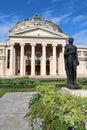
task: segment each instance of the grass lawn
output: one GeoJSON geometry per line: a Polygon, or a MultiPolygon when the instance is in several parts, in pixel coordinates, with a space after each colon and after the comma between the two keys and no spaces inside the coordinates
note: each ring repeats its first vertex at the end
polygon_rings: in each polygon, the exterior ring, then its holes
{"type": "Polygon", "coordinates": [[[0,78],[0,97],[4,95],[5,93],[10,92],[28,92],[35,91],[35,85],[36,87],[39,83],[39,81],[35,79],[32,79],[28,77],[24,77],[22,78],[7,79],[4,79],[0,78]]]}
{"type": "Polygon", "coordinates": [[[30,92],[35,91],[35,88],[21,88],[23,87],[19,88],[14,88],[8,87],[10,88],[2,88],[4,87],[0,88],[0,97],[1,97],[8,92],[30,92]]]}
{"type": "MultiPolygon", "coordinates": [[[[0,97],[4,95],[5,93],[10,92],[30,92],[35,91],[35,87],[31,86],[33,87],[27,87],[19,86],[21,87],[16,87],[16,84],[15,87],[8,87],[10,86],[6,87],[2,85],[2,87],[0,87],[0,97]]],[[[44,86],[53,85],[57,86],[57,89],[59,89],[63,86],[65,85],[62,85],[66,83],[63,81],[55,82],[51,81],[49,82],[40,82],[41,87],[43,84],[44,86]]]]}
{"type": "MultiPolygon", "coordinates": [[[[8,92],[28,92],[35,91],[35,87],[38,85],[43,86],[47,87],[45,86],[51,85],[55,86],[57,90],[63,88],[61,87],[66,87],[66,85],[67,85],[65,80],[55,81],[45,81],[41,82],[36,79],[31,78],[27,77],[23,77],[23,78],[6,79],[0,79],[0,97],[4,94],[8,92]]],[[[77,79],[77,83],[82,86],[82,88],[87,90],[87,78],[80,78],[82,79],[77,79]]]]}

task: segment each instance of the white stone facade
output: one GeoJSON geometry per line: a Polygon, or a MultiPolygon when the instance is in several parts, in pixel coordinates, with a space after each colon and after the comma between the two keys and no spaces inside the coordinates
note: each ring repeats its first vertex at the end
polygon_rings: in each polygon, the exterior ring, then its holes
{"type": "MultiPolygon", "coordinates": [[[[56,76],[58,75],[63,76],[67,75],[65,74],[64,63],[64,46],[66,45],[67,35],[62,33],[61,29],[55,24],[49,21],[44,20],[37,15],[36,14],[33,18],[25,20],[21,22],[17,23],[13,27],[9,32],[9,35],[8,40],[6,43],[0,44],[0,76],[12,76],[19,75],[24,76],[22,75],[38,76],[36,75],[44,76],[48,75],[52,76],[56,76]]],[[[79,46],[78,48],[78,52],[79,60],[80,64],[78,68],[78,72],[79,76],[82,75],[84,76],[87,75],[87,47],[83,47],[79,46]]]]}

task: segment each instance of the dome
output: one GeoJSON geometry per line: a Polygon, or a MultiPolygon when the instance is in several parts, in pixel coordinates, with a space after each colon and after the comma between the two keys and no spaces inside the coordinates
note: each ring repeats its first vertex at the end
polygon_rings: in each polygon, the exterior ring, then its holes
{"type": "Polygon", "coordinates": [[[50,21],[45,20],[36,13],[35,16],[31,17],[33,18],[27,19],[22,20],[24,21],[18,22],[13,26],[9,32],[9,34],[15,32],[22,31],[29,28],[30,29],[34,28],[35,27],[40,26],[45,28],[49,28],[47,29],[52,30],[56,32],[62,32],[61,28],[56,24],[50,21]]]}

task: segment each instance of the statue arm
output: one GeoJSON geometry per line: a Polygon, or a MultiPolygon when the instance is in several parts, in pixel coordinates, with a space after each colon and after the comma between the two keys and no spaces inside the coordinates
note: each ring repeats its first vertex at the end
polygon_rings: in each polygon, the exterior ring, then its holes
{"type": "Polygon", "coordinates": [[[78,66],[79,64],[78,55],[77,51],[77,47],[76,50],[76,62],[78,66]]]}
{"type": "Polygon", "coordinates": [[[65,60],[67,57],[67,47],[65,45],[64,56],[65,60]]]}

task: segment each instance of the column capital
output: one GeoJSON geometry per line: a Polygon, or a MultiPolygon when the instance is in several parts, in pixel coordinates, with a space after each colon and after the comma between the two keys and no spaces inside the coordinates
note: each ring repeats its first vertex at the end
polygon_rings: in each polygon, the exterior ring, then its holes
{"type": "Polygon", "coordinates": [[[20,46],[25,46],[25,43],[21,42],[20,41],[20,46]]]}
{"type": "Polygon", "coordinates": [[[14,44],[10,44],[11,47],[15,45],[14,44]]]}
{"type": "Polygon", "coordinates": [[[63,49],[65,46],[66,45],[62,45],[63,49]]]}
{"type": "Polygon", "coordinates": [[[10,42],[10,46],[14,46],[16,44],[14,42],[10,42]]]}
{"type": "Polygon", "coordinates": [[[56,48],[57,44],[55,43],[51,45],[54,47],[55,46],[56,48]]]}
{"type": "Polygon", "coordinates": [[[44,46],[47,46],[47,43],[43,43],[40,45],[44,46]]]}
{"type": "Polygon", "coordinates": [[[31,46],[36,46],[36,43],[31,43],[31,46]]]}

